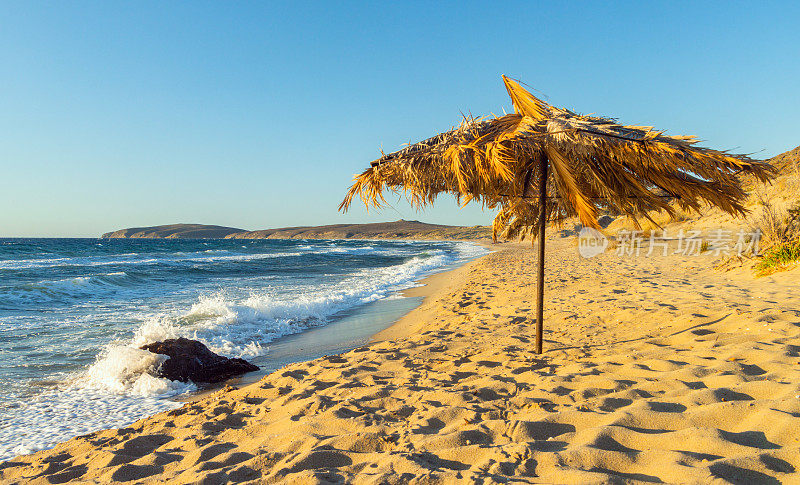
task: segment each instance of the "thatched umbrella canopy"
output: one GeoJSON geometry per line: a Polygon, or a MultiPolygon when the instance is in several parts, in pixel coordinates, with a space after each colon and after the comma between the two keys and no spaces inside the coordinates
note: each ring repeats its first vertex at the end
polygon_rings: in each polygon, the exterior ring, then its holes
{"type": "Polygon", "coordinates": [[[577,216],[583,225],[597,227],[597,212],[603,208],[620,212],[634,218],[649,218],[648,211],[659,210],[674,215],[672,200],[683,210],[699,210],[708,203],[734,215],[744,215],[746,194],[737,175],[747,173],[765,182],[774,174],[772,166],[745,156],[696,146],[697,140],[692,136],[669,136],[651,127],[622,125],[612,118],[580,115],[567,109],[557,108],[535,97],[516,82],[503,75],[504,83],[514,107],[515,113],[492,118],[465,117],[458,127],[379,158],[356,177],[339,209],[346,211],[357,194],[367,207],[385,204],[384,191],[404,191],[414,207],[423,207],[432,203],[441,192],[453,194],[464,204],[475,200],[490,208],[500,208],[493,224],[493,238],[523,236],[538,228],[539,246],[539,304],[537,310],[537,351],[541,352],[544,234],[545,223],[577,216]]]}

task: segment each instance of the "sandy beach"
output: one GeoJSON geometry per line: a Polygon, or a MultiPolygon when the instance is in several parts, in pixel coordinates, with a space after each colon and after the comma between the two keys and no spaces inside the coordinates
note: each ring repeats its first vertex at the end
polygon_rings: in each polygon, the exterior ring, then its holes
{"type": "Polygon", "coordinates": [[[492,484],[800,484],[800,149],[798,145],[800,2],[725,3],[567,2],[112,2],[5,2],[0,44],[4,111],[0,213],[0,485],[83,484],[487,485],[492,484]]]}
{"type": "Polygon", "coordinates": [[[711,257],[621,257],[609,252],[591,259],[580,259],[573,239],[554,236],[548,241],[545,354],[533,353],[534,251],[528,244],[501,244],[496,252],[429,280],[425,302],[367,345],[343,354],[287,366],[246,387],[229,387],[178,408],[137,422],[124,429],[102,431],[79,437],[48,450],[0,464],[0,479],[6,483],[41,483],[131,481],[139,483],[222,483],[226,481],[283,483],[797,483],[800,464],[800,344],[800,288],[795,270],[757,279],[746,269],[723,272],[711,270],[711,257]]]}

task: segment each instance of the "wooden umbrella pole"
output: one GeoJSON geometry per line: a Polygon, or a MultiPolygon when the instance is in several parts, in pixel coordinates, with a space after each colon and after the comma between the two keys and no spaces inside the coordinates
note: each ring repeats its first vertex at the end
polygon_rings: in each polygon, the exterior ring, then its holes
{"type": "Polygon", "coordinates": [[[536,353],[541,354],[543,345],[543,321],[544,277],[545,239],[546,218],[547,214],[546,207],[546,194],[547,190],[546,186],[548,174],[548,161],[546,157],[541,157],[540,166],[539,197],[539,217],[538,238],[539,242],[538,263],[537,298],[536,335],[536,353]]]}

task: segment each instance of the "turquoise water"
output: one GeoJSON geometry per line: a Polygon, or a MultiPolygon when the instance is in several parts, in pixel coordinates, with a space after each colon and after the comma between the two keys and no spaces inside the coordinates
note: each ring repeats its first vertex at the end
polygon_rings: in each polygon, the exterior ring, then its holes
{"type": "Polygon", "coordinates": [[[45,448],[71,437],[102,428],[121,426],[140,418],[178,405],[173,399],[197,387],[154,377],[163,357],[137,349],[145,343],[182,336],[201,340],[217,353],[231,357],[243,357],[269,369],[281,363],[315,357],[315,351],[332,353],[357,344],[364,333],[395,318],[411,305],[395,302],[397,291],[412,286],[419,278],[487,252],[475,244],[456,242],[256,240],[0,239],[0,460],[45,448]],[[314,330],[331,325],[331,331],[314,330]]]}

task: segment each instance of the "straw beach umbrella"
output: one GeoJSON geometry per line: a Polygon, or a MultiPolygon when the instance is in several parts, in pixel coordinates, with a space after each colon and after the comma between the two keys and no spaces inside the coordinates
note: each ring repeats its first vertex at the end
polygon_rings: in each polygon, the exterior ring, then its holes
{"type": "Polygon", "coordinates": [[[557,108],[535,97],[515,81],[502,76],[514,108],[514,113],[492,118],[467,117],[455,128],[376,159],[363,173],[356,176],[339,210],[346,211],[357,194],[367,206],[381,207],[385,191],[404,192],[412,205],[419,208],[433,203],[440,192],[454,194],[463,205],[473,200],[491,209],[499,209],[493,223],[493,238],[531,235],[539,240],[538,267],[536,351],[542,351],[545,229],[547,223],[577,216],[583,225],[597,228],[597,212],[602,209],[615,210],[634,219],[649,218],[648,211],[664,211],[674,216],[673,200],[682,210],[699,210],[706,205],[713,205],[732,215],[743,215],[746,196],[737,175],[746,173],[766,182],[774,172],[771,166],[748,157],[697,146],[694,136],[669,136],[651,127],[622,125],[612,118],[580,115],[567,109],[557,108]]]}

